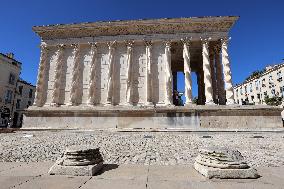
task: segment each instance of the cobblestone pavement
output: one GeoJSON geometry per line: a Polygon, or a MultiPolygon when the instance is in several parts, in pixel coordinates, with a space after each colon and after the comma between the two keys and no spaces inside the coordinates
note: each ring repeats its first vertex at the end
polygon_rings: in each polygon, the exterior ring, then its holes
{"type": "Polygon", "coordinates": [[[240,133],[228,132],[150,132],[121,132],[99,131],[68,131],[19,131],[12,133],[0,133],[0,162],[32,162],[55,161],[65,149],[68,145],[78,145],[83,144],[99,146],[103,155],[105,162],[111,164],[134,164],[157,165],[187,165],[193,163],[199,149],[206,147],[214,146],[227,147],[239,150],[243,155],[249,164],[256,167],[261,166],[267,167],[280,166],[284,165],[284,132],[244,132],[240,133]]]}

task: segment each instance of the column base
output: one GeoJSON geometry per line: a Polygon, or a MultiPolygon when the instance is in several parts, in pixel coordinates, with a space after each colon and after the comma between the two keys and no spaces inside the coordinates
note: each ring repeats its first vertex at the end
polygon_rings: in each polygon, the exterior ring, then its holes
{"type": "Polygon", "coordinates": [[[235,105],[235,101],[232,99],[228,100],[227,99],[226,105],[235,105]]]}
{"type": "Polygon", "coordinates": [[[205,105],[216,105],[213,100],[211,100],[206,102],[205,101],[205,105]]]}

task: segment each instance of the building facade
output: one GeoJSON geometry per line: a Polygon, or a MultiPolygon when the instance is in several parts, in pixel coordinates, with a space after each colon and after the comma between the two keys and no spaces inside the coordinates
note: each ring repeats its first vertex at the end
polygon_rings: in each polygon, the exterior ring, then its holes
{"type": "Polygon", "coordinates": [[[265,104],[265,98],[279,97],[283,97],[284,95],[284,83],[283,79],[284,69],[284,63],[282,63],[278,65],[270,66],[266,67],[264,71],[261,75],[258,76],[245,81],[241,84],[235,86],[234,89],[234,96],[236,103],[241,105],[248,104],[254,104],[256,105],[261,104],[265,104]]]}
{"type": "Polygon", "coordinates": [[[173,86],[176,86],[176,81],[173,77],[179,70],[185,73],[185,91],[186,105],[192,105],[192,89],[191,72],[196,72],[198,80],[198,104],[234,104],[233,87],[228,52],[228,31],[239,17],[207,17],[205,18],[190,18],[149,20],[105,22],[51,26],[33,27],[34,31],[42,38],[41,49],[41,58],[38,76],[37,91],[35,102],[36,106],[50,106],[107,105],[121,105],[134,106],[138,105],[145,106],[150,105],[165,106],[172,105],[172,98],[173,86]]]}
{"type": "Polygon", "coordinates": [[[13,120],[13,127],[20,127],[22,126],[23,114],[26,109],[33,104],[34,100],[35,93],[36,87],[33,85],[21,79],[19,79],[17,83],[17,87],[15,99],[15,106],[14,111],[15,109],[13,120]]]}
{"type": "Polygon", "coordinates": [[[11,120],[12,121],[15,109],[14,105],[15,97],[15,93],[17,85],[17,83],[21,69],[21,63],[14,59],[13,54],[11,53],[7,54],[7,55],[0,53],[0,109],[1,113],[0,120],[0,127],[6,127],[9,125],[7,124],[12,124],[11,120]]]}
{"type": "MultiPolygon", "coordinates": [[[[42,26],[33,27],[33,30],[41,37],[41,53],[34,105],[28,108],[24,117],[24,127],[43,128],[137,128],[182,128],[252,126],[257,119],[247,120],[248,110],[256,117],[266,113],[262,110],[258,112],[253,109],[245,110],[235,106],[228,49],[229,37],[229,31],[239,17],[225,16],[223,17],[204,17],[125,21],[103,22],[42,26]],[[173,106],[173,92],[176,87],[177,80],[175,76],[177,72],[183,72],[185,76],[184,83],[185,106],[173,106]],[[192,76],[193,72],[197,75],[198,97],[198,106],[193,104],[192,93],[192,76]],[[241,120],[234,117],[243,116],[241,120]]],[[[263,126],[275,127],[281,124],[279,109],[271,111],[272,115],[261,117],[263,126]]]]}

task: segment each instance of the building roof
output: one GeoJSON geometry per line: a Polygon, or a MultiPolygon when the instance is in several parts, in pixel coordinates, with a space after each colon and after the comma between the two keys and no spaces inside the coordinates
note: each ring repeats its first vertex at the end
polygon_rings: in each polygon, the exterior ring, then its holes
{"type": "Polygon", "coordinates": [[[33,87],[37,87],[32,84],[26,81],[21,78],[20,79],[19,77],[18,82],[28,85],[32,86],[33,87]]]}
{"type": "Polygon", "coordinates": [[[239,16],[215,16],[213,17],[200,17],[178,18],[147,19],[134,20],[130,20],[120,21],[122,20],[112,21],[90,22],[84,23],[62,24],[51,25],[43,26],[34,26],[33,29],[42,39],[58,39],[71,38],[86,37],[105,36],[128,35],[136,35],[159,34],[165,34],[199,32],[228,32],[235,22],[235,21],[239,19],[239,16]]]}
{"type": "Polygon", "coordinates": [[[1,56],[8,60],[8,62],[16,66],[21,67],[22,63],[18,61],[13,58],[12,58],[5,54],[1,53],[0,52],[0,56],[1,56]]]}
{"type": "MultiPolygon", "coordinates": [[[[268,65],[272,67],[270,69],[266,69],[262,74],[254,77],[250,79],[246,80],[243,82],[234,86],[234,88],[237,88],[243,85],[251,82],[255,80],[256,79],[263,77],[263,76],[268,74],[283,67],[284,67],[284,62],[282,62],[282,63],[274,65],[268,65]]],[[[268,67],[267,65],[266,68],[268,67]]]]}

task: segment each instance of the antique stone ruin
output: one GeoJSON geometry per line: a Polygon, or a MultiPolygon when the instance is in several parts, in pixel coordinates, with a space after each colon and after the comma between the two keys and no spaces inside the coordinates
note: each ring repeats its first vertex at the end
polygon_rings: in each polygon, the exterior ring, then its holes
{"type": "Polygon", "coordinates": [[[259,176],[254,168],[251,168],[245,161],[243,157],[239,151],[222,148],[211,148],[205,149],[200,150],[198,155],[195,160],[194,167],[197,171],[209,179],[213,178],[228,179],[239,179],[254,178],[258,178],[259,176]]]}
{"type": "Polygon", "coordinates": [[[100,153],[99,148],[95,147],[87,146],[69,146],[63,154],[49,170],[49,174],[54,175],[63,175],[84,176],[93,176],[103,168],[103,159],[100,153]]]}
{"type": "Polygon", "coordinates": [[[194,129],[205,128],[225,128],[282,127],[281,109],[267,106],[237,106],[234,101],[232,77],[228,47],[230,30],[239,17],[235,16],[224,16],[220,17],[203,17],[139,20],[104,22],[40,26],[32,27],[41,39],[41,55],[38,76],[35,102],[25,113],[23,128],[44,128],[101,129],[116,128],[153,128],[157,129],[172,128],[194,129]],[[177,72],[184,72],[184,87],[185,102],[184,106],[173,106],[173,91],[177,89],[177,72]],[[197,105],[193,104],[192,86],[197,84],[198,94],[197,105]],[[192,83],[192,74],[197,76],[197,83],[192,83]]]}

